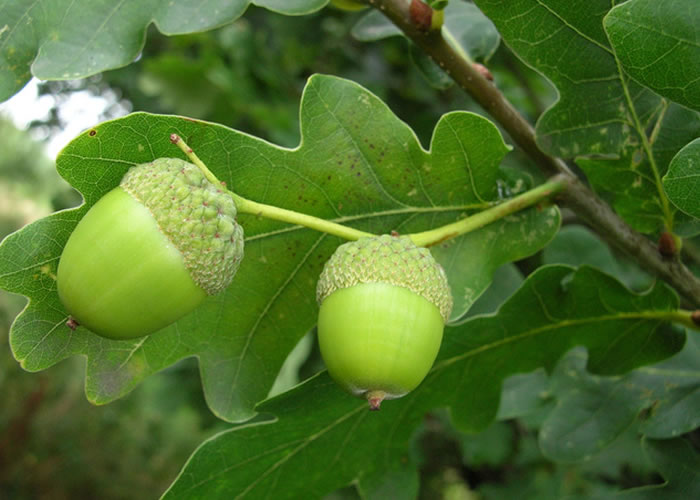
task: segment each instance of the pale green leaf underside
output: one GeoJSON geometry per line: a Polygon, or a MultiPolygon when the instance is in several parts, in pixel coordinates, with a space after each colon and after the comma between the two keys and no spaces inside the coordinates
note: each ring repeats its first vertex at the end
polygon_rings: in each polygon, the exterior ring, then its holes
{"type": "Polygon", "coordinates": [[[169,35],[205,31],[231,22],[241,16],[249,5],[255,4],[289,15],[305,14],[323,7],[328,0],[207,0],[196,2],[161,0],[53,0],[49,2],[36,0],[6,1],[0,5],[0,102],[6,100],[23,87],[32,75],[45,80],[76,79],[130,64],[144,46],[147,26],[154,23],[162,33],[169,35]]]}
{"type": "Polygon", "coordinates": [[[587,346],[590,356],[589,368],[606,373],[618,373],[671,355],[681,348],[684,336],[671,331],[657,321],[622,317],[623,313],[651,309],[672,309],[678,306],[675,294],[662,284],[644,295],[632,294],[612,278],[590,268],[573,269],[565,266],[548,266],[535,271],[495,315],[476,317],[456,327],[448,328],[437,362],[422,385],[402,399],[384,402],[379,412],[369,412],[365,403],[344,393],[323,373],[292,390],[262,404],[258,410],[278,417],[274,423],[241,426],[225,432],[202,444],[190,459],[164,498],[286,498],[317,497],[353,482],[366,494],[376,493],[388,476],[403,477],[406,484],[411,484],[416,474],[406,450],[414,429],[432,408],[450,407],[454,423],[462,430],[478,431],[487,427],[497,414],[502,381],[511,374],[530,372],[541,366],[551,368],[562,354],[575,345],[587,346]]]}
{"type": "MultiPolygon", "coordinates": [[[[55,274],[62,248],[78,220],[101,196],[116,185],[130,166],[164,156],[182,156],[168,138],[177,131],[220,178],[246,198],[342,222],[373,233],[416,232],[442,225],[488,205],[498,197],[499,163],[508,149],[495,126],[479,115],[459,112],[446,115],[437,123],[430,152],[423,150],[413,132],[376,97],[352,82],[322,75],[310,78],[301,103],[302,144],[296,149],[285,149],[225,127],[188,119],[139,113],[106,123],[77,137],[58,157],[58,170],[85,196],[86,204],[78,209],[58,213],[37,222],[8,238],[0,248],[0,287],[31,297],[29,306],[13,325],[10,339],[14,354],[25,369],[43,370],[70,355],[87,355],[86,393],[91,401],[104,404],[127,393],[146,377],[187,356],[198,356],[207,402],[220,418],[236,421],[252,417],[254,405],[266,397],[287,354],[316,321],[315,285],[323,265],[341,241],[335,237],[248,215],[238,216],[246,235],[245,257],[233,283],[225,293],[210,298],[199,308],[170,327],[147,338],[120,342],[104,340],[81,328],[73,332],[65,326],[67,315],[56,295],[55,274]]],[[[471,258],[478,236],[462,239],[436,251],[451,280],[461,272],[477,281],[467,300],[458,301],[455,314],[462,314],[488,285],[498,260],[508,261],[538,250],[555,235],[559,222],[559,212],[555,209],[532,209],[483,229],[485,238],[502,249],[492,260],[471,258]]]]}
{"type": "Polygon", "coordinates": [[[679,208],[686,213],[696,218],[700,218],[700,137],[691,142],[682,149],[678,153],[671,161],[668,171],[663,180],[664,189],[670,200],[679,208]]]}
{"type": "Polygon", "coordinates": [[[612,9],[606,17],[604,23],[612,45],[626,72],[635,80],[665,97],[690,108],[700,111],[700,14],[697,0],[630,0],[612,9]]]}

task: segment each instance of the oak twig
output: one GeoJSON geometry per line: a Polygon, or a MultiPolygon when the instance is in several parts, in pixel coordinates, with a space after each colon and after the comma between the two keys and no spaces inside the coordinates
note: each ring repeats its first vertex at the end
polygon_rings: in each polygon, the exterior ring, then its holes
{"type": "Polygon", "coordinates": [[[438,30],[429,31],[421,30],[411,22],[407,2],[403,0],[366,0],[369,4],[381,11],[410,39],[452,77],[457,84],[474,98],[494,119],[500,123],[513,139],[540,168],[549,175],[562,174],[567,178],[567,190],[560,195],[563,202],[592,227],[607,242],[628,254],[644,268],[672,285],[684,298],[695,306],[700,308],[700,281],[678,258],[666,259],[661,256],[655,244],[625,223],[620,217],[571,171],[563,160],[549,155],[542,151],[537,144],[533,127],[513,106],[493,83],[489,82],[469,61],[465,59],[449,44],[438,30]]]}

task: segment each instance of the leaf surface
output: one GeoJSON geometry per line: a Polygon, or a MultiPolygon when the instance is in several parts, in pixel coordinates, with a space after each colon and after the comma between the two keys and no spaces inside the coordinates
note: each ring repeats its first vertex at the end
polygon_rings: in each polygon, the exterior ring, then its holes
{"type": "Polygon", "coordinates": [[[670,163],[668,171],[663,180],[665,191],[673,203],[687,214],[700,219],[700,137],[689,143],[674,156],[670,163]]]}
{"type": "MultiPolygon", "coordinates": [[[[323,265],[341,241],[321,233],[250,215],[238,215],[246,234],[245,257],[232,285],[222,294],[208,298],[201,307],[169,327],[146,338],[120,342],[103,339],[81,328],[74,332],[64,325],[68,317],[56,294],[55,274],[62,249],[77,222],[97,200],[114,187],[131,166],[161,157],[182,155],[169,141],[170,133],[179,133],[222,181],[246,198],[344,223],[372,233],[419,232],[451,222],[499,201],[497,185],[503,175],[497,166],[508,149],[496,127],[481,116],[463,112],[445,115],[436,126],[430,153],[422,148],[413,132],[376,97],[351,81],[319,75],[311,78],[302,97],[301,116],[302,143],[296,149],[285,149],[225,127],[183,118],[139,113],[103,124],[77,137],[58,157],[58,170],[86,199],[78,209],[56,213],[27,227],[5,240],[0,248],[0,287],[30,297],[29,306],[13,325],[10,342],[15,356],[26,370],[40,371],[76,353],[87,357],[86,392],[89,400],[102,405],[127,393],[146,377],[186,357],[197,356],[208,405],[218,417],[237,422],[252,417],[254,405],[267,395],[287,355],[316,322],[315,285],[323,265]]],[[[454,317],[462,314],[489,284],[496,266],[538,250],[552,238],[559,227],[559,211],[552,206],[527,210],[434,249],[460,296],[454,317]],[[495,248],[493,259],[470,255],[484,246],[495,248]],[[463,275],[476,281],[466,292],[463,275]]]]}
{"type": "Polygon", "coordinates": [[[613,47],[625,71],[641,84],[653,90],[659,94],[687,107],[700,111],[700,19],[697,0],[669,0],[662,2],[651,0],[631,0],[620,4],[610,10],[604,21],[604,26],[613,47]]]}
{"type": "Polygon", "coordinates": [[[658,285],[646,295],[634,295],[612,278],[586,266],[577,271],[567,266],[549,266],[538,269],[495,315],[476,317],[458,326],[448,328],[438,359],[425,381],[414,391],[401,399],[385,402],[380,412],[369,412],[365,403],[342,392],[324,372],[292,390],[261,404],[258,411],[275,415],[278,421],[259,425],[237,426],[200,445],[164,498],[207,498],[213,495],[242,498],[321,496],[351,482],[369,496],[389,478],[403,477],[405,484],[414,484],[416,471],[406,450],[413,431],[422,422],[425,412],[435,408],[449,407],[454,423],[463,431],[479,431],[487,428],[497,414],[502,381],[511,374],[529,372],[541,366],[551,368],[562,354],[574,345],[586,345],[590,354],[589,368],[606,373],[617,373],[673,354],[681,348],[684,336],[657,322],[626,316],[647,309],[673,309],[678,305],[676,295],[664,285],[658,285]]]}
{"type": "Polygon", "coordinates": [[[648,437],[662,439],[677,437],[700,427],[700,343],[695,334],[691,334],[683,350],[673,357],[658,364],[642,367],[620,377],[604,377],[591,375],[586,372],[586,355],[580,351],[571,352],[564,358],[551,378],[551,391],[558,400],[557,405],[547,418],[541,429],[539,439],[542,450],[550,458],[556,461],[573,462],[586,460],[609,445],[639,418],[639,431],[648,437]]]}
{"type": "MultiPolygon", "coordinates": [[[[654,93],[629,78],[620,66],[603,26],[603,20],[611,8],[611,2],[603,0],[576,3],[560,0],[478,0],[474,1],[495,24],[504,40],[524,61],[547,77],[558,88],[559,100],[543,113],[536,125],[537,141],[546,152],[565,158],[575,158],[596,190],[608,199],[620,215],[638,231],[654,234],[666,226],[685,236],[696,234],[699,228],[671,206],[666,212],[667,199],[661,181],[673,156],[687,143],[700,135],[700,118],[696,112],[674,105],[668,106],[654,93]],[[650,144],[654,163],[650,162],[642,134],[650,144]]],[[[649,38],[648,45],[658,40],[649,38]]]]}

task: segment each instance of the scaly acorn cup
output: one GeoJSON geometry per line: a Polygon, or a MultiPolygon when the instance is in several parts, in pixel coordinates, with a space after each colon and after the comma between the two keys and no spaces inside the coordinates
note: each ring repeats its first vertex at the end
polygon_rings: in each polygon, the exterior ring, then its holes
{"type": "Polygon", "coordinates": [[[441,343],[444,326],[451,312],[453,301],[445,273],[426,248],[418,247],[407,237],[383,235],[376,237],[364,238],[340,246],[326,264],[318,281],[317,300],[320,305],[318,324],[318,337],[322,355],[331,377],[350,393],[368,399],[371,410],[377,410],[383,400],[401,397],[419,385],[433,365],[441,343]]]}
{"type": "Polygon", "coordinates": [[[230,194],[208,181],[196,166],[180,159],[161,158],[132,167],[124,176],[119,186],[108,193],[93,206],[76,227],[65,246],[58,266],[57,281],[59,298],[72,317],[72,323],[84,326],[98,335],[112,339],[128,339],[148,335],[169,325],[196,308],[209,295],[217,294],[227,288],[238,268],[243,255],[243,231],[236,221],[236,208],[230,194]]]}

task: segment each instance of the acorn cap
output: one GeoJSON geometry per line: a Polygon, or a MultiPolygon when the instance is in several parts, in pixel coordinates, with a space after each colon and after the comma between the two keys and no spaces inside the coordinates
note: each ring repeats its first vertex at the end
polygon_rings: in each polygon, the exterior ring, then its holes
{"type": "Polygon", "coordinates": [[[449,318],[453,304],[451,292],[444,270],[435,260],[426,248],[416,246],[409,237],[401,236],[382,235],[377,237],[368,237],[341,245],[327,262],[318,281],[317,292],[317,300],[319,304],[327,297],[337,290],[365,283],[385,283],[408,289],[423,297],[438,308],[445,323],[449,318]]]}
{"type": "Polygon", "coordinates": [[[151,162],[134,166],[123,177],[120,187],[149,210],[162,232],[181,253],[186,267],[194,281],[209,295],[217,294],[229,286],[239,266],[243,255],[244,239],[243,230],[236,220],[236,207],[229,193],[208,181],[196,166],[181,159],[159,158],[151,162]]]}

